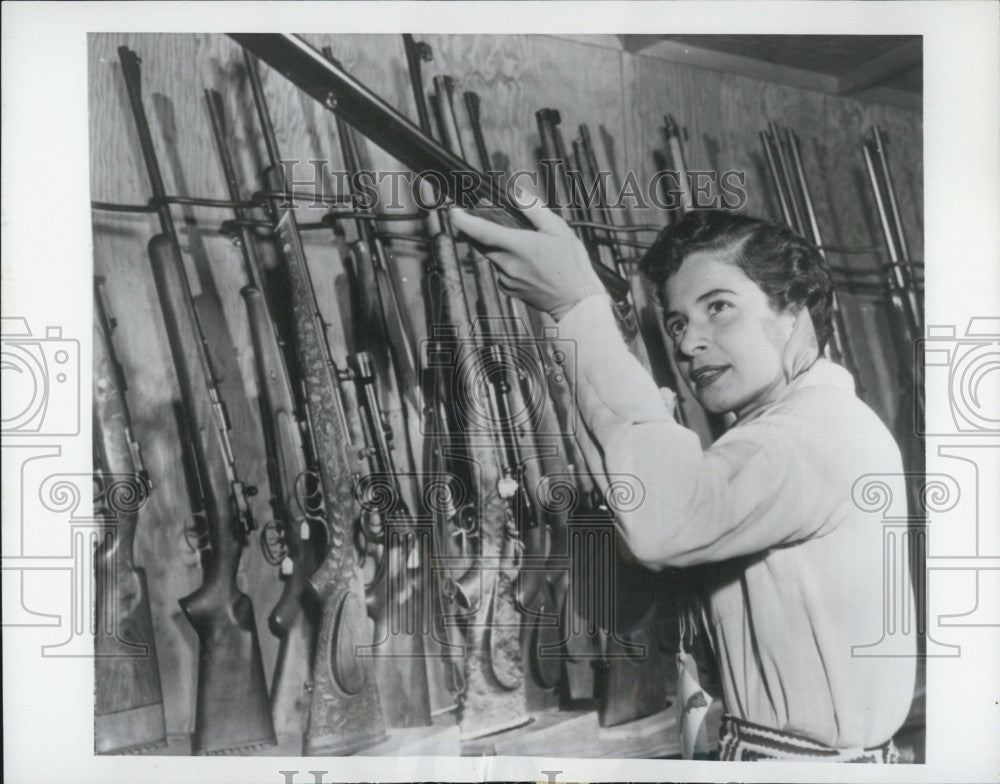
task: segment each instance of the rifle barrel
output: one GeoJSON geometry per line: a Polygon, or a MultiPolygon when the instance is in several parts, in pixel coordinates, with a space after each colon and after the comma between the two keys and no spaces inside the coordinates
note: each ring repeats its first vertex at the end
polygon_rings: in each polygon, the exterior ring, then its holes
{"type": "MultiPolygon", "coordinates": [[[[360,132],[414,172],[436,172],[447,196],[472,208],[483,217],[512,228],[535,229],[530,219],[509,199],[499,184],[433,139],[429,132],[430,122],[425,103],[420,96],[415,96],[421,123],[419,128],[339,66],[330,63],[322,54],[297,36],[282,34],[228,34],[239,44],[275,69],[328,109],[344,117],[360,132]],[[468,174],[473,176],[474,187],[469,190],[468,174]]],[[[618,301],[627,294],[628,284],[610,269],[597,270],[610,294],[618,301]]]]}
{"type": "Polygon", "coordinates": [[[681,190],[682,203],[682,211],[687,212],[693,209],[693,199],[683,147],[680,128],[672,115],[668,114],[664,116],[664,131],[671,154],[672,161],[678,176],[678,186],[681,190]]]}
{"type": "MultiPolygon", "coordinates": [[[[167,247],[159,250],[160,254],[175,265],[180,285],[181,305],[185,320],[192,326],[200,347],[195,353],[204,373],[204,383],[211,401],[215,426],[224,458],[227,477],[237,510],[238,522],[244,536],[256,528],[246,496],[253,493],[241,483],[237,475],[234,456],[228,434],[230,429],[227,412],[218,390],[218,377],[213,365],[205,332],[198,314],[184,267],[177,234],[168,203],[161,173],[142,100],[140,59],[137,54],[124,45],[118,51],[130,104],[157,212],[167,247]]],[[[183,388],[187,384],[189,400],[186,404],[191,409],[196,395],[194,383],[188,378],[186,357],[180,345],[171,343],[175,367],[183,388]]]]}

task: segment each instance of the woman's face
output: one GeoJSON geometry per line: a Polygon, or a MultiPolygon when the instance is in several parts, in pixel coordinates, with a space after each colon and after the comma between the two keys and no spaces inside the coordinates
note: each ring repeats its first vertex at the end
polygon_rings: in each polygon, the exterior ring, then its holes
{"type": "Polygon", "coordinates": [[[732,412],[741,417],[775,397],[786,384],[782,364],[782,354],[796,320],[790,311],[776,312],[771,306],[766,295],[733,261],[733,248],[716,251],[698,251],[687,256],[676,273],[664,283],[665,327],[673,341],[678,368],[690,390],[704,408],[713,413],[732,412]]]}

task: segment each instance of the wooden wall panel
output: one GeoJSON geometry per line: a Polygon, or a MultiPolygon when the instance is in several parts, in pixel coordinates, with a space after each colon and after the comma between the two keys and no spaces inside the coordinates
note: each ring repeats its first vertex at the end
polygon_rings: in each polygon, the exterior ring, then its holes
{"type": "MultiPolygon", "coordinates": [[[[922,140],[919,114],[770,84],[625,53],[607,36],[427,36],[435,58],[424,66],[426,81],[443,72],[481,95],[485,136],[498,169],[534,168],[539,141],[534,111],[545,106],[561,110],[565,141],[571,142],[581,121],[589,124],[601,163],[621,176],[631,168],[643,183],[655,172],[653,151],[664,152],[662,114],[669,111],[689,130],[688,163],[691,168],[746,170],[749,213],[777,216],[767,185],[757,132],[771,119],[798,131],[822,229],[831,244],[882,247],[874,210],[865,182],[858,139],[873,121],[887,129],[891,144],[889,154],[915,258],[922,258],[922,140]]],[[[171,407],[178,394],[144,245],[158,229],[152,216],[94,213],[95,273],[107,277],[109,298],[121,324],[115,339],[128,378],[135,425],[156,484],[138,532],[137,559],[149,576],[169,731],[192,730],[197,642],[176,601],[201,583],[197,558],[184,548],[185,485],[178,466],[179,441],[171,407]]],[[[142,56],[145,102],[169,192],[223,198],[225,192],[202,99],[204,86],[222,91],[244,195],[255,191],[264,153],[238,47],[222,35],[96,34],[90,40],[91,196],[96,200],[141,204],[150,196],[118,65],[116,47],[126,43],[142,56]]],[[[238,251],[215,232],[226,212],[197,208],[174,211],[203,314],[220,307],[227,325],[218,347],[230,392],[238,466],[245,479],[261,489],[252,502],[258,521],[267,522],[267,481],[247,325],[239,290],[247,282],[238,251]]],[[[326,160],[334,170],[341,165],[333,118],[265,66],[261,75],[284,159],[326,160]]],[[[416,115],[400,36],[308,36],[315,46],[329,45],[352,73],[412,119],[416,115]]],[[[341,362],[352,346],[345,265],[331,233],[307,233],[307,251],[336,361],[341,362]]],[[[861,356],[866,377],[878,379],[868,398],[888,421],[896,404],[891,357],[878,346],[886,331],[881,308],[856,298],[845,298],[853,335],[865,336],[874,347],[861,356]]],[[[265,621],[280,585],[254,543],[245,553],[239,579],[254,601],[266,670],[271,670],[278,646],[265,621]]],[[[412,331],[419,341],[425,329],[420,286],[422,253],[411,244],[395,243],[392,270],[403,291],[412,331]]],[[[372,169],[396,168],[385,153],[368,143],[366,152],[372,169]]],[[[835,257],[836,262],[863,268],[875,263],[872,255],[835,257]]],[[[662,224],[667,217],[654,209],[634,219],[662,224]]],[[[300,221],[316,221],[322,212],[300,205],[300,221]]],[[[312,179],[304,162],[295,169],[298,180],[312,179]]]]}

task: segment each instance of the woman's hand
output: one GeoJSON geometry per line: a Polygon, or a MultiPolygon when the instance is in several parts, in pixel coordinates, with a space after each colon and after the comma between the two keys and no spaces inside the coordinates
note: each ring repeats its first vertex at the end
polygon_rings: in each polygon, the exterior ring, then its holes
{"type": "Polygon", "coordinates": [[[489,248],[488,256],[498,270],[498,283],[504,292],[551,316],[558,321],[578,302],[592,294],[606,292],[594,271],[585,248],[569,226],[559,217],[543,206],[535,204],[523,210],[538,231],[508,228],[474,216],[455,206],[450,211],[453,226],[489,248]]]}

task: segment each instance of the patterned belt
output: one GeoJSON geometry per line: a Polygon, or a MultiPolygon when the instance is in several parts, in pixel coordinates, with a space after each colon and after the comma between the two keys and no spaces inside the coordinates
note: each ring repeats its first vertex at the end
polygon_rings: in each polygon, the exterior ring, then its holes
{"type": "Polygon", "coordinates": [[[796,734],[765,727],[726,715],[723,720],[720,736],[720,761],[789,760],[823,762],[869,763],[888,764],[898,763],[898,750],[891,739],[880,746],[864,748],[835,749],[796,734]]]}

